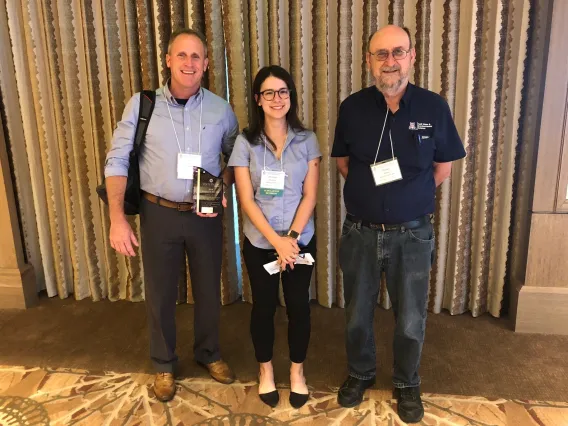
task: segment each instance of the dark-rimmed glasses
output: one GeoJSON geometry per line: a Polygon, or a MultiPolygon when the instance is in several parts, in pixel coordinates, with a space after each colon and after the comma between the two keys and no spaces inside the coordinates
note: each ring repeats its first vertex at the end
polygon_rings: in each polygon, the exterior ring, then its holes
{"type": "Polygon", "coordinates": [[[270,101],[274,100],[276,93],[280,98],[281,99],[288,99],[290,96],[290,90],[286,88],[283,88],[276,91],[271,89],[265,90],[259,93],[266,101],[270,101]]]}

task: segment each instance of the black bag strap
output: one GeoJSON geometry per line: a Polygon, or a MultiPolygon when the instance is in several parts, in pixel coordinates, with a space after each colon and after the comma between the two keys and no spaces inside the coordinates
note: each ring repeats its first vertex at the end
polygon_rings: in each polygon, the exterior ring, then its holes
{"type": "Polygon", "coordinates": [[[140,93],[140,105],[137,125],[135,134],[133,150],[138,154],[144,140],[148,126],[155,105],[156,91],[145,90],[140,93]]]}

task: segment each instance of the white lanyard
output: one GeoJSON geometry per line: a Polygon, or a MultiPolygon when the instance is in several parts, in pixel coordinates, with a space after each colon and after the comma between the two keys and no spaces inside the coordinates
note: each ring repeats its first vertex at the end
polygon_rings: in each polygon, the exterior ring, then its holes
{"type": "Polygon", "coordinates": [[[263,132],[261,135],[264,143],[264,161],[263,168],[261,172],[260,193],[261,195],[282,197],[284,192],[286,175],[283,169],[283,158],[284,146],[280,158],[281,170],[267,170],[266,163],[267,140],[266,136],[263,132]]]}
{"type": "MultiPolygon", "coordinates": [[[[198,154],[201,154],[201,144],[202,126],[203,104],[203,97],[204,95],[201,91],[200,96],[201,96],[200,105],[200,111],[199,126],[198,149],[198,154]]],[[[183,153],[181,147],[173,119],[170,110],[168,101],[166,100],[167,107],[170,117],[172,125],[180,153],[183,153]]],[[[191,117],[190,113],[189,120],[190,136],[192,139],[191,117]]],[[[191,141],[190,146],[191,148],[191,141]]],[[[188,101],[189,103],[189,98],[188,101]]]]}
{"type": "MultiPolygon", "coordinates": [[[[267,146],[268,142],[264,133],[262,133],[261,136],[263,140],[264,146],[263,170],[266,170],[266,154],[267,146]]],[[[281,171],[285,171],[283,169],[283,156],[284,146],[280,157],[281,167],[281,171]]],[[[286,144],[287,136],[287,132],[285,142],[286,144]]]]}
{"type": "MultiPolygon", "coordinates": [[[[377,151],[374,162],[374,164],[376,164],[380,147],[381,145],[382,139],[384,132],[385,127],[389,112],[389,110],[387,107],[387,111],[380,138],[377,151]]],[[[391,131],[389,127],[389,136],[391,147],[392,158],[394,159],[394,152],[391,131]]]]}

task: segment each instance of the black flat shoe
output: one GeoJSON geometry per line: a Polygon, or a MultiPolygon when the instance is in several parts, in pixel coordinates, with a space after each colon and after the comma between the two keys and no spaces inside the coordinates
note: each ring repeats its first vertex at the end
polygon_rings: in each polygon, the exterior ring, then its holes
{"type": "Polygon", "coordinates": [[[294,408],[298,409],[302,407],[308,400],[309,398],[309,394],[301,394],[294,392],[291,391],[290,394],[289,399],[290,403],[294,408]]]}
{"type": "Polygon", "coordinates": [[[276,390],[266,393],[259,393],[259,396],[262,401],[262,402],[271,407],[274,408],[276,407],[279,401],[279,394],[277,390],[276,390]]]}

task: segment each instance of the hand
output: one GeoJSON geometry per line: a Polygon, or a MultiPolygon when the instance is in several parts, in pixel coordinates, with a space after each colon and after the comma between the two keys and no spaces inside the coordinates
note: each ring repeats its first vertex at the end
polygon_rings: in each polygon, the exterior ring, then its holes
{"type": "Polygon", "coordinates": [[[126,218],[111,220],[110,236],[109,236],[111,247],[121,254],[128,256],[135,256],[136,254],[132,244],[139,248],[139,244],[135,235],[133,232],[131,227],[126,218]]]}
{"type": "Polygon", "coordinates": [[[284,236],[277,239],[274,245],[278,255],[278,262],[281,270],[285,270],[288,264],[293,270],[294,266],[294,262],[300,250],[296,240],[289,237],[284,236]]]}
{"type": "MultiPolygon", "coordinates": [[[[212,218],[217,216],[218,214],[219,213],[214,213],[208,214],[197,212],[196,214],[201,217],[209,218],[210,217],[212,218]]],[[[222,204],[224,208],[227,208],[227,200],[224,194],[223,193],[223,197],[222,204]]]]}
{"type": "Polygon", "coordinates": [[[218,213],[206,213],[196,212],[197,215],[201,217],[208,218],[213,218],[218,216],[218,213]]]}

